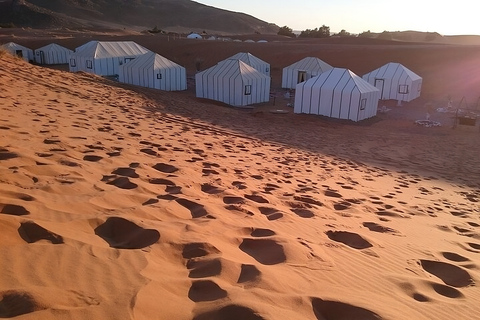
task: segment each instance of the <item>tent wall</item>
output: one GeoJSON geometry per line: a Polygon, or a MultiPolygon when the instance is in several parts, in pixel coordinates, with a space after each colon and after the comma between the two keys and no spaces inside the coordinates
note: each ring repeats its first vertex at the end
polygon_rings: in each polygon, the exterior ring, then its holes
{"type": "Polygon", "coordinates": [[[71,50],[55,44],[51,44],[35,50],[35,61],[40,64],[45,64],[49,65],[58,64],[67,64],[69,60],[69,56],[73,53],[71,50]]]}
{"type": "Polygon", "coordinates": [[[378,90],[372,86],[360,83],[361,79],[345,69],[340,69],[336,68],[319,76],[310,79],[297,85],[294,106],[294,112],[319,115],[335,118],[359,121],[376,115],[379,96],[378,90]]]}
{"type": "Polygon", "coordinates": [[[385,100],[392,99],[408,102],[419,97],[421,93],[422,82],[422,78],[417,75],[399,63],[389,63],[371,72],[364,75],[363,79],[380,89],[381,99],[385,100]]]}
{"type": "Polygon", "coordinates": [[[223,102],[233,106],[244,106],[269,101],[270,87],[270,78],[262,74],[253,68],[238,60],[224,60],[215,66],[196,74],[195,78],[196,82],[196,96],[223,102]]]}
{"type": "Polygon", "coordinates": [[[186,81],[186,72],[185,68],[154,53],[148,53],[144,56],[141,56],[134,60],[119,67],[119,81],[122,82],[140,86],[168,91],[173,91],[186,90],[187,86],[186,81]]]}
{"type": "Polygon", "coordinates": [[[305,77],[304,81],[316,76],[324,72],[332,69],[333,67],[319,59],[314,57],[307,57],[287,67],[283,68],[282,73],[282,88],[294,89],[299,82],[299,72],[305,73],[305,77]]]}

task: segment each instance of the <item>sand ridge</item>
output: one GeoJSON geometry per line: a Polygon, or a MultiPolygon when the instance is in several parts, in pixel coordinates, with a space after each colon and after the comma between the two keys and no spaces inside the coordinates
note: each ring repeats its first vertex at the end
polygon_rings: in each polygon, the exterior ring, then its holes
{"type": "Polygon", "coordinates": [[[0,317],[7,318],[24,315],[30,319],[88,318],[97,319],[446,319],[470,319],[478,314],[480,241],[478,165],[478,132],[441,128],[434,134],[414,127],[409,133],[406,121],[386,118],[369,126],[356,126],[289,114],[249,113],[198,100],[188,95],[135,91],[89,74],[73,74],[32,66],[4,55],[0,59],[0,228],[0,317]],[[313,138],[305,140],[304,131],[311,130],[313,138]]]}

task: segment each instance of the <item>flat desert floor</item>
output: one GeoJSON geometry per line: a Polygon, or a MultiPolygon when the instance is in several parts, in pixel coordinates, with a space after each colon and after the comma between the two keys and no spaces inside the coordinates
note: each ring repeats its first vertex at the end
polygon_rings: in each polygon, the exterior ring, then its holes
{"type": "MultiPolygon", "coordinates": [[[[303,319],[321,320],[369,319],[476,319],[480,313],[480,136],[478,125],[452,128],[452,114],[435,112],[431,118],[442,123],[440,127],[415,126],[414,121],[425,117],[424,99],[399,106],[385,102],[390,111],[358,124],[293,113],[282,99],[250,109],[236,109],[195,98],[192,91],[169,93],[129,86],[84,73],[72,73],[35,66],[3,54],[0,58],[0,318],[31,319],[303,319]]],[[[441,107],[445,97],[439,95],[445,83],[426,84],[428,97],[440,97],[435,106],[441,107]]],[[[435,79],[435,73],[427,73],[427,79],[435,79]]]]}

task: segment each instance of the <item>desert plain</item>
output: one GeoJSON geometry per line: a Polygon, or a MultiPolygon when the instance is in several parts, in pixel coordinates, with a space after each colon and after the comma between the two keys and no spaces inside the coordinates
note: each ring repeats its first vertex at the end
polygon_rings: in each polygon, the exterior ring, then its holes
{"type": "Polygon", "coordinates": [[[131,86],[97,76],[29,64],[4,53],[0,57],[0,318],[31,319],[323,319],[478,319],[480,311],[480,126],[453,126],[453,113],[434,112],[430,118],[443,124],[438,127],[417,126],[414,121],[425,117],[427,102],[437,108],[445,107],[449,98],[458,107],[463,98],[473,109],[480,94],[480,46],[376,42],[354,39],[340,39],[295,41],[273,37],[266,43],[200,41],[138,34],[75,33],[31,30],[1,31],[0,42],[12,41],[34,48],[53,42],[72,48],[91,40],[132,40],[186,67],[191,78],[199,62],[203,69],[237,52],[249,52],[272,64],[272,101],[242,110],[195,97],[193,83],[185,92],[166,92],[131,86]],[[421,98],[397,107],[396,101],[380,102],[389,110],[359,124],[294,113],[280,87],[282,68],[306,56],[317,56],[334,66],[345,67],[360,75],[391,61],[401,63],[425,78],[421,98]]]}

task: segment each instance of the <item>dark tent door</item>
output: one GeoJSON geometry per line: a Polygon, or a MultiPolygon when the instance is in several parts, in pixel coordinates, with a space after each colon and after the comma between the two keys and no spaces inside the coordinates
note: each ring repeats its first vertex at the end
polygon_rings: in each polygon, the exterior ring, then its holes
{"type": "Polygon", "coordinates": [[[384,83],[384,79],[375,79],[375,87],[380,90],[380,99],[383,99],[384,83]]]}

